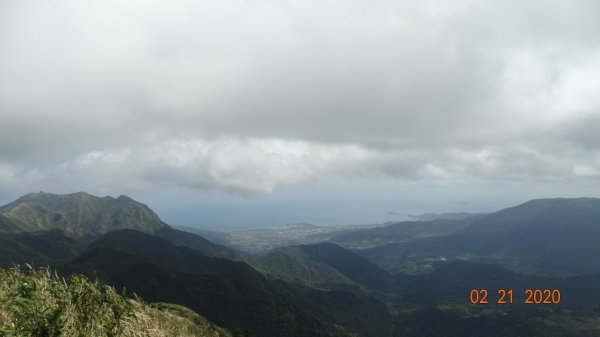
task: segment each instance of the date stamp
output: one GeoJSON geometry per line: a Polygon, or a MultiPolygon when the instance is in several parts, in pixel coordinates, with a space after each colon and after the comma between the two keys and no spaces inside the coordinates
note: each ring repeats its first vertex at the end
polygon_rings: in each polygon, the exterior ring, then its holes
{"type": "MultiPolygon", "coordinates": [[[[525,289],[522,295],[515,300],[523,302],[521,303],[532,305],[556,305],[560,303],[561,299],[561,292],[557,289],[525,289]]],[[[500,289],[496,290],[497,296],[491,298],[489,289],[471,289],[469,296],[470,304],[483,305],[490,304],[490,301],[494,302],[500,305],[513,304],[515,298],[513,289],[500,289]]]]}

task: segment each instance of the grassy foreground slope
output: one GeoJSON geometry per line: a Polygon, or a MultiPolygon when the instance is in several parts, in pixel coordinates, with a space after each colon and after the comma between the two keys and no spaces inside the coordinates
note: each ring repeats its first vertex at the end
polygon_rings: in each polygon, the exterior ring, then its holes
{"type": "Polygon", "coordinates": [[[114,288],[81,276],[73,275],[67,280],[56,276],[46,268],[36,270],[29,267],[23,268],[0,269],[0,336],[66,336],[146,336],[150,337],[169,336],[230,337],[229,333],[214,325],[185,307],[169,304],[158,304],[148,305],[136,300],[129,299],[117,293],[114,288]]]}

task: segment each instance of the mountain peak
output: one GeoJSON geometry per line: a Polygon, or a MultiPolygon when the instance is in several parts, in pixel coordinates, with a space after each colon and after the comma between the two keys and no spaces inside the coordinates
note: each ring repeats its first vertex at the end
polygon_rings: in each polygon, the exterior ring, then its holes
{"type": "Polygon", "coordinates": [[[23,232],[39,231],[57,228],[69,233],[80,235],[105,233],[112,230],[129,228],[152,234],[157,230],[168,226],[160,220],[158,216],[147,206],[123,195],[115,199],[109,196],[103,197],[94,196],[85,192],[79,192],[68,194],[55,194],[41,191],[37,193],[30,193],[0,208],[0,215],[3,219],[0,231],[23,232]]]}
{"type": "Polygon", "coordinates": [[[99,198],[82,191],[72,193],[62,194],[56,194],[44,191],[40,191],[36,193],[29,193],[23,196],[16,200],[16,202],[23,201],[37,201],[45,199],[49,200],[52,199],[62,200],[71,199],[82,199],[95,198],[99,198]]]}

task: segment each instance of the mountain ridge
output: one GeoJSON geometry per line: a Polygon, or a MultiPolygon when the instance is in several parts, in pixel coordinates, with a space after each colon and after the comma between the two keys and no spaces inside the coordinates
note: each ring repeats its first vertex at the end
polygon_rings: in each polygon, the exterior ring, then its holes
{"type": "Polygon", "coordinates": [[[129,229],[163,238],[179,246],[187,246],[207,256],[228,258],[234,260],[243,260],[242,256],[231,249],[214,243],[198,235],[177,230],[165,223],[146,205],[124,195],[114,198],[110,196],[99,197],[83,192],[67,194],[55,194],[44,192],[26,194],[10,203],[0,207],[0,242],[3,246],[0,250],[0,265],[10,265],[11,261],[19,263],[48,263],[58,258],[62,260],[75,257],[89,244],[106,233],[119,230],[129,229]]]}
{"type": "Polygon", "coordinates": [[[343,284],[348,284],[372,287],[380,287],[391,281],[391,275],[363,257],[333,243],[323,242],[317,244],[288,246],[277,248],[265,255],[255,259],[255,267],[269,277],[311,286],[325,287],[343,284]]]}
{"type": "Polygon", "coordinates": [[[124,195],[114,198],[109,196],[103,197],[97,197],[84,192],[80,192],[68,194],[55,194],[43,192],[30,193],[6,205],[0,207],[0,232],[29,232],[60,229],[74,236],[98,235],[117,229],[129,228],[149,233],[168,226],[146,205],[136,201],[124,195]]]}
{"type": "Polygon", "coordinates": [[[178,246],[162,238],[133,230],[126,229],[107,233],[94,242],[87,250],[70,263],[61,266],[63,273],[75,272],[90,276],[96,274],[109,284],[135,292],[148,301],[165,301],[187,306],[218,324],[235,331],[248,329],[247,336],[281,336],[285,335],[304,336],[348,336],[344,332],[336,333],[336,329],[298,307],[282,294],[280,287],[266,279],[262,274],[243,262],[206,256],[197,251],[185,246],[178,246]],[[279,324],[273,320],[278,316],[279,324]],[[321,334],[314,335],[317,330],[321,334]]]}
{"type": "Polygon", "coordinates": [[[600,247],[597,243],[600,238],[600,198],[547,198],[534,199],[513,207],[506,208],[476,219],[465,227],[444,235],[420,238],[411,241],[390,243],[360,251],[362,255],[387,266],[399,263],[404,263],[409,259],[425,261],[435,259],[466,259],[499,264],[516,271],[535,274],[565,276],[575,274],[600,272],[600,247]]]}

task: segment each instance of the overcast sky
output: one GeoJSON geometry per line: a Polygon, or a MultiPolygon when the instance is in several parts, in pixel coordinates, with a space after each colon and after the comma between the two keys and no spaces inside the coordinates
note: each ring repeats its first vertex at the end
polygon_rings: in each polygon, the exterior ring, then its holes
{"type": "Polygon", "coordinates": [[[593,0],[533,1],[417,0],[392,1],[378,0],[231,0],[209,1],[183,0],[0,0],[0,200],[4,203],[32,190],[63,193],[83,190],[96,195],[129,195],[147,203],[169,223],[215,228],[276,226],[295,221],[320,224],[365,223],[396,220],[393,215],[429,211],[490,211],[540,197],[600,196],[600,2],[593,0]]]}

